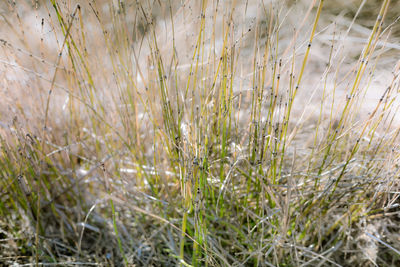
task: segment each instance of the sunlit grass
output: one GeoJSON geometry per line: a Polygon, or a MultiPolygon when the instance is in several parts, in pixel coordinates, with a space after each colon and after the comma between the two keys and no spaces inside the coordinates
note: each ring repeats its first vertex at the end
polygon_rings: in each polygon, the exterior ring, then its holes
{"type": "Polygon", "coordinates": [[[400,244],[395,238],[397,234],[399,155],[399,125],[397,119],[400,64],[386,55],[399,55],[390,33],[398,30],[397,18],[389,14],[394,3],[386,0],[371,8],[363,2],[347,22],[327,1],[273,2],[188,1],[184,4],[165,2],[90,1],[82,3],[54,1],[32,4],[1,4],[11,12],[2,17],[12,35],[1,39],[3,76],[7,89],[14,88],[13,94],[3,96],[13,100],[8,111],[1,109],[0,200],[0,262],[42,264],[46,263],[157,266],[297,266],[367,264],[389,266],[398,264],[400,244]],[[364,34],[362,45],[348,50],[346,41],[353,28],[364,34]],[[36,26],[25,29],[25,22],[20,10],[35,13],[36,26]],[[364,9],[376,11],[365,27],[357,24],[364,9]],[[384,81],[375,78],[383,75],[381,69],[392,72],[391,78],[384,81]],[[379,98],[367,101],[369,90],[379,90],[379,98]],[[12,77],[26,75],[16,81],[12,77]],[[28,37],[37,33],[40,38],[28,37]]]}

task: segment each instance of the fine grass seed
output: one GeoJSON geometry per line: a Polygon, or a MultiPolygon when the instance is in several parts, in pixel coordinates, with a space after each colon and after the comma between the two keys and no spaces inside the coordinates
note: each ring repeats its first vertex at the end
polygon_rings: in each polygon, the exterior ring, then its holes
{"type": "Polygon", "coordinates": [[[1,1],[0,78],[0,257],[0,266],[379,266],[400,266],[399,138],[400,128],[399,106],[400,76],[400,2],[396,0],[368,1],[320,0],[252,1],[133,1],[117,0],[80,1],[39,0],[35,1],[1,1]]]}

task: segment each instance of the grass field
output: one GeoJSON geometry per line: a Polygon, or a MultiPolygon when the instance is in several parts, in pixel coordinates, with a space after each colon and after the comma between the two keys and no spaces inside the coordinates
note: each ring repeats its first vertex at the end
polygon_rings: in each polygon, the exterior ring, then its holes
{"type": "Polygon", "coordinates": [[[213,1],[28,0],[0,2],[0,265],[9,266],[350,266],[400,266],[400,117],[399,113],[400,71],[400,1],[289,0],[285,1],[213,1]]]}

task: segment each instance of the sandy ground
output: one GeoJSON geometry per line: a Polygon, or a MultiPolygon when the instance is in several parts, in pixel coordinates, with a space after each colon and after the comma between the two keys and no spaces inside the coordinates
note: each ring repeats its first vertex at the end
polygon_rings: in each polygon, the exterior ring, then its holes
{"type": "MultiPolygon", "coordinates": [[[[2,102],[0,109],[0,128],[4,128],[16,114],[23,113],[29,121],[40,121],[43,117],[47,94],[56,70],[55,65],[62,41],[59,27],[54,20],[49,19],[48,12],[54,13],[50,6],[34,8],[28,4],[18,4],[14,6],[2,2],[0,9],[3,15],[0,19],[1,44],[0,57],[0,78],[2,85],[0,91],[2,102]]],[[[295,108],[296,114],[318,117],[321,98],[325,82],[328,97],[334,97],[336,103],[344,102],[352,81],[345,78],[352,69],[369,37],[372,24],[378,11],[367,5],[362,9],[358,19],[352,23],[352,17],[357,11],[359,1],[327,1],[321,18],[295,108]],[[335,45],[333,53],[332,66],[326,79],[324,73],[327,69],[330,47],[334,40],[335,45]],[[333,96],[333,89],[336,84],[337,88],[333,96]]],[[[251,89],[252,69],[250,63],[253,56],[256,24],[260,25],[260,43],[265,40],[265,27],[268,20],[267,10],[270,5],[275,7],[282,21],[279,38],[279,59],[283,61],[282,75],[289,70],[292,58],[291,51],[287,51],[293,37],[294,29],[301,27],[296,43],[297,54],[296,61],[300,63],[308,40],[315,8],[304,22],[301,14],[306,15],[310,1],[301,1],[295,5],[291,0],[285,5],[270,2],[248,1],[239,1],[234,12],[235,31],[237,44],[241,48],[235,81],[235,92],[245,92],[251,89]],[[249,34],[248,29],[254,29],[249,34]]],[[[373,75],[362,81],[360,89],[369,87],[360,107],[360,115],[372,112],[385,91],[395,78],[400,63],[399,26],[397,21],[377,43],[377,51],[369,62],[371,67],[379,57],[373,75]]],[[[112,79],[112,66],[109,58],[103,56],[107,51],[98,22],[87,5],[82,5],[82,10],[88,46],[92,57],[95,82],[104,94],[116,89],[112,79]]],[[[175,41],[178,49],[179,63],[177,67],[184,77],[189,68],[196,38],[195,34],[199,26],[198,5],[188,2],[186,8],[174,7],[175,41]]],[[[57,72],[51,102],[52,114],[60,116],[66,112],[65,107],[69,100],[68,93],[72,87],[65,74],[70,66],[65,51],[57,72]]],[[[151,12],[156,22],[157,37],[161,52],[167,59],[173,50],[171,21],[166,10],[155,4],[151,12]]],[[[141,75],[137,75],[136,80],[139,90],[143,90],[144,85],[143,80],[149,79],[149,56],[148,41],[146,35],[142,44],[138,39],[133,44],[137,52],[136,59],[131,55],[131,62],[137,61],[141,67],[141,75]]],[[[112,23],[107,21],[110,9],[106,1],[98,1],[97,5],[106,29],[112,30],[112,23]]],[[[222,52],[222,36],[221,27],[216,26],[214,53],[216,57],[222,52]]],[[[396,1],[393,1],[394,10],[390,12],[385,25],[392,23],[395,18],[396,1]]],[[[216,25],[222,25],[225,16],[216,17],[216,25]]],[[[210,18],[205,27],[212,29],[213,22],[210,18]]],[[[210,42],[205,44],[206,51],[210,50],[210,42]]],[[[396,116],[396,124],[400,124],[400,116],[396,116]]],[[[209,30],[206,40],[212,37],[209,30]]],[[[395,98],[396,106],[400,102],[395,98]]],[[[208,11],[212,14],[210,5],[208,11]]],[[[71,4],[71,11],[75,7],[71,4]]]]}

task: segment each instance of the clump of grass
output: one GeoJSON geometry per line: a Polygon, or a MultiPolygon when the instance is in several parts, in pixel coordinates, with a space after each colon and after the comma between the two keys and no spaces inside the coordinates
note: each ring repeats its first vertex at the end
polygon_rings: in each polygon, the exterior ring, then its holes
{"type": "Polygon", "coordinates": [[[397,265],[400,244],[396,238],[398,206],[398,156],[399,126],[397,118],[400,64],[386,55],[398,52],[395,43],[398,19],[390,15],[391,1],[383,0],[366,27],[356,24],[366,3],[350,11],[351,19],[343,19],[347,14],[337,14],[329,21],[329,10],[323,7],[326,1],[260,3],[189,1],[183,5],[173,2],[154,2],[96,1],[76,3],[53,0],[49,3],[37,1],[34,5],[2,3],[11,12],[3,17],[13,35],[9,39],[1,39],[6,86],[16,88],[9,103],[12,118],[1,112],[0,184],[4,189],[0,195],[1,261],[8,263],[63,264],[221,266],[288,266],[368,264],[397,265]],[[20,12],[35,13],[36,28],[28,28],[20,12]],[[346,40],[358,40],[363,45],[349,49],[346,40]],[[380,82],[375,76],[385,75],[392,70],[391,78],[380,82]],[[374,100],[368,100],[371,89],[381,94],[374,100]],[[23,73],[23,80],[15,82],[11,77],[23,73]],[[28,40],[33,31],[39,33],[39,39],[28,40]],[[21,93],[29,90],[32,99],[21,93]]]}

